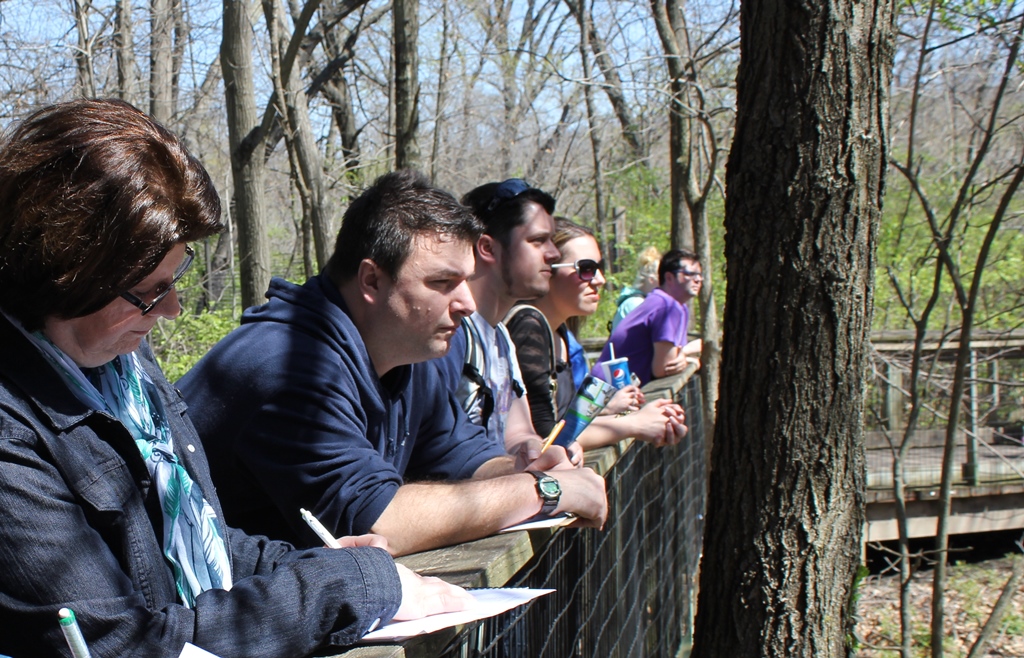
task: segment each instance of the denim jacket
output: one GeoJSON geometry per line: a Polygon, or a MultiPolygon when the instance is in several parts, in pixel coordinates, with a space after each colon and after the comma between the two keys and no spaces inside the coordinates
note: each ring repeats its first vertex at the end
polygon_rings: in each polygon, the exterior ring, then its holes
{"type": "MultiPolygon", "coordinates": [[[[15,657],[70,655],[57,623],[57,611],[64,605],[74,610],[93,655],[105,657],[176,657],[187,641],[223,657],[296,657],[355,643],[376,620],[390,620],[402,600],[397,570],[386,552],[376,548],[296,550],[289,544],[224,528],[235,584],[230,591],[210,590],[198,596],[194,610],[181,605],[162,548],[162,519],[155,487],[130,433],[109,415],[85,408],[27,339],[0,315],[0,653],[15,657]]],[[[160,392],[169,415],[175,451],[221,519],[222,514],[203,451],[179,394],[166,381],[145,344],[139,354],[160,392]]]]}

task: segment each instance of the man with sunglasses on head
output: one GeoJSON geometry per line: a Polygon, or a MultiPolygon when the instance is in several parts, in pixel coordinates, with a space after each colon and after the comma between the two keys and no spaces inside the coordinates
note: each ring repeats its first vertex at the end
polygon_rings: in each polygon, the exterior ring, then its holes
{"type": "MultiPolygon", "coordinates": [[[[550,195],[518,178],[482,185],[470,191],[461,200],[483,224],[484,232],[475,244],[475,271],[468,282],[477,310],[463,321],[461,330],[453,337],[451,350],[437,365],[471,421],[486,428],[488,437],[511,452],[532,457],[539,450],[540,437],[535,433],[514,346],[502,320],[518,301],[528,301],[545,295],[549,291],[553,265],[561,256],[553,241],[555,200],[550,195]]],[[[573,459],[581,458],[577,450],[573,459]]]]}
{"type": "Polygon", "coordinates": [[[482,227],[465,207],[417,173],[407,170],[384,175],[350,204],[337,237],[335,251],[323,272],[300,286],[276,278],[271,282],[267,304],[246,310],[240,326],[219,343],[179,382],[199,434],[208,440],[211,471],[228,518],[251,531],[309,546],[319,542],[300,517],[299,508],[309,509],[335,535],[373,533],[386,537],[392,554],[399,555],[482,538],[541,513],[574,512],[582,525],[602,526],[608,512],[601,478],[597,483],[570,466],[562,448],[550,450],[531,464],[519,463],[486,438],[482,429],[468,421],[429,361],[445,354],[461,320],[475,309],[466,281],[474,269],[473,247],[482,227]],[[522,472],[525,467],[540,471],[564,468],[560,496],[543,495],[535,476],[522,472]]]}
{"type": "MultiPolygon", "coordinates": [[[[689,361],[698,363],[701,347],[700,339],[689,341],[687,336],[690,320],[688,302],[699,294],[703,280],[701,266],[695,253],[685,250],[671,250],[662,257],[658,270],[659,286],[648,295],[643,302],[616,326],[604,348],[597,363],[611,359],[612,346],[616,358],[628,357],[631,372],[638,376],[642,386],[653,379],[677,375],[685,369],[689,361]]],[[[604,377],[598,364],[591,372],[595,376],[604,377]]]]}

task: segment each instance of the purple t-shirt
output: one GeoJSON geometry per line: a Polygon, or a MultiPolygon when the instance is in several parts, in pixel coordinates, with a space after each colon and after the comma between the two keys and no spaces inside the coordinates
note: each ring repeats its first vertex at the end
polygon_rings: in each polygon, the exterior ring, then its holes
{"type": "Polygon", "coordinates": [[[654,343],[663,341],[681,347],[687,343],[687,332],[689,324],[689,309],[660,289],[655,289],[643,302],[616,326],[604,348],[598,361],[591,372],[594,376],[605,379],[599,363],[611,359],[609,345],[614,344],[616,358],[628,357],[630,370],[639,377],[642,385],[653,379],[652,366],[654,351],[654,343]]]}

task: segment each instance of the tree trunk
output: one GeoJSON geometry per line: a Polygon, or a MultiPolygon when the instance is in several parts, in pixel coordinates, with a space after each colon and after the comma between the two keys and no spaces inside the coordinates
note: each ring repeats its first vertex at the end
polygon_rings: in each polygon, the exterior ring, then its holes
{"type": "Polygon", "coordinates": [[[308,235],[312,236],[318,269],[326,265],[333,247],[330,205],[324,188],[322,159],[314,137],[308,113],[306,96],[302,86],[302,77],[296,70],[286,75],[282,63],[290,40],[284,34],[284,15],[281,7],[276,0],[264,0],[264,9],[271,42],[271,73],[274,79],[275,92],[281,107],[281,117],[293,172],[293,179],[302,200],[303,218],[301,233],[304,237],[303,253],[307,253],[308,235]]]}
{"type": "Polygon", "coordinates": [[[239,265],[243,306],[248,307],[262,302],[270,280],[270,259],[265,227],[264,175],[265,168],[262,150],[258,147],[262,144],[260,118],[256,110],[251,49],[251,28],[247,13],[247,3],[242,0],[224,0],[223,33],[220,58],[224,80],[235,203],[234,226],[238,235],[239,265]]]}
{"type": "Polygon", "coordinates": [[[173,115],[173,44],[172,31],[174,26],[173,15],[173,0],[151,0],[150,11],[151,32],[150,43],[150,102],[149,113],[158,123],[169,125],[173,115]]]}
{"type": "MultiPolygon", "coordinates": [[[[206,243],[207,259],[207,280],[204,292],[196,309],[197,314],[202,311],[217,308],[224,302],[224,297],[232,287],[234,282],[233,251],[234,236],[233,223],[233,210],[229,205],[228,214],[225,220],[226,229],[219,235],[213,252],[209,254],[209,242],[206,243]]],[[[228,307],[233,309],[236,297],[232,294],[227,300],[228,307]]]]}
{"type": "Polygon", "coordinates": [[[339,132],[345,172],[357,170],[360,164],[359,133],[352,104],[352,98],[347,80],[340,70],[335,77],[323,85],[321,92],[326,99],[331,103],[334,122],[339,132]]]}
{"type": "Polygon", "coordinates": [[[436,184],[438,162],[440,150],[441,135],[443,127],[443,114],[446,97],[449,59],[448,48],[450,27],[449,10],[448,0],[443,0],[442,9],[442,30],[440,52],[438,64],[437,89],[437,98],[435,108],[434,126],[431,152],[430,175],[430,180],[436,184]]]}
{"type": "Polygon", "coordinates": [[[591,70],[589,60],[590,45],[589,40],[592,30],[589,13],[585,11],[582,0],[578,8],[577,19],[580,26],[580,53],[583,75],[584,93],[594,170],[594,190],[595,216],[593,225],[599,236],[601,251],[606,262],[610,260],[606,221],[605,202],[603,192],[603,172],[601,160],[601,141],[595,119],[596,112],[591,83],[591,70]]]}
{"type": "Polygon", "coordinates": [[[395,85],[394,89],[395,105],[395,169],[419,167],[420,153],[417,139],[419,86],[417,73],[418,61],[417,51],[418,43],[418,0],[392,0],[393,20],[395,85]]]}
{"type": "Polygon", "coordinates": [[[77,72],[77,84],[80,94],[84,97],[91,98],[96,96],[96,92],[93,71],[93,63],[92,52],[93,40],[90,35],[89,22],[89,13],[90,3],[85,0],[73,0],[76,27],[78,38],[78,45],[74,56],[77,72]]]}
{"type": "Polygon", "coordinates": [[[133,41],[132,0],[118,0],[116,6],[114,44],[118,83],[117,97],[128,102],[133,102],[136,90],[135,59],[133,41]]]}
{"type": "Polygon", "coordinates": [[[719,388],[721,361],[720,329],[716,304],[714,297],[714,283],[713,260],[710,229],[704,196],[688,207],[693,221],[695,252],[702,264],[703,282],[698,300],[701,320],[700,331],[702,342],[701,367],[700,371],[702,402],[702,414],[705,432],[704,437],[693,437],[704,441],[706,465],[710,466],[719,388]]]}
{"type": "Polygon", "coordinates": [[[341,34],[338,29],[327,31],[323,38],[324,47],[331,63],[318,73],[310,87],[309,96],[320,92],[332,106],[332,116],[340,134],[342,153],[344,160],[345,177],[352,183],[359,184],[361,158],[358,127],[353,106],[354,97],[344,71],[345,67],[354,56],[354,46],[361,31],[374,24],[385,14],[386,7],[381,7],[361,17],[359,24],[353,29],[341,34]]]}
{"type": "Polygon", "coordinates": [[[826,0],[809,6],[767,0],[741,5],[741,56],[738,74],[736,131],[728,165],[726,213],[727,296],[721,382],[693,657],[770,656],[833,658],[845,656],[851,589],[860,555],[864,491],[862,430],[863,378],[871,317],[876,238],[886,164],[886,105],[893,53],[893,7],[885,1],[826,0]]]}
{"type": "Polygon", "coordinates": [[[614,113],[620,125],[622,136],[629,150],[631,157],[638,163],[646,166],[649,153],[642,138],[639,125],[625,96],[623,83],[618,67],[612,58],[610,52],[603,39],[595,28],[590,10],[586,8],[585,0],[565,0],[572,13],[576,16],[582,31],[585,22],[587,29],[586,39],[604,80],[602,85],[614,113]]]}
{"type": "Polygon", "coordinates": [[[170,93],[172,113],[179,112],[180,78],[185,59],[185,50],[190,38],[190,27],[187,22],[182,0],[172,0],[172,14],[174,29],[171,62],[171,93],[170,93]]]}
{"type": "Polygon", "coordinates": [[[665,54],[670,80],[670,96],[668,117],[669,127],[670,191],[671,204],[670,223],[671,249],[692,249],[694,244],[692,223],[686,197],[686,188],[690,183],[690,148],[686,95],[687,76],[676,26],[681,22],[678,17],[682,11],[682,6],[678,0],[651,0],[652,14],[665,54]]]}

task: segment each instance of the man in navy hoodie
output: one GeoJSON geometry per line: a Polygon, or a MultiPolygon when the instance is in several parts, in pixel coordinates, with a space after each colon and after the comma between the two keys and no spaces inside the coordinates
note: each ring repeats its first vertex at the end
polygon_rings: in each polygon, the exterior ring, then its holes
{"type": "Polygon", "coordinates": [[[299,507],[308,508],[339,536],[372,532],[387,537],[392,554],[399,555],[479,538],[541,513],[573,512],[583,525],[602,527],[608,511],[603,479],[588,469],[572,469],[563,450],[554,446],[529,464],[517,464],[467,419],[434,368],[422,362],[444,355],[460,322],[475,309],[466,281],[474,267],[473,245],[482,228],[469,210],[415,172],[401,171],[382,176],[348,207],[329,266],[301,286],[274,278],[267,294],[269,303],[245,311],[241,326],[219,343],[179,382],[193,421],[204,442],[227,521],[248,530],[305,545],[320,543],[299,518],[299,507]]]}

